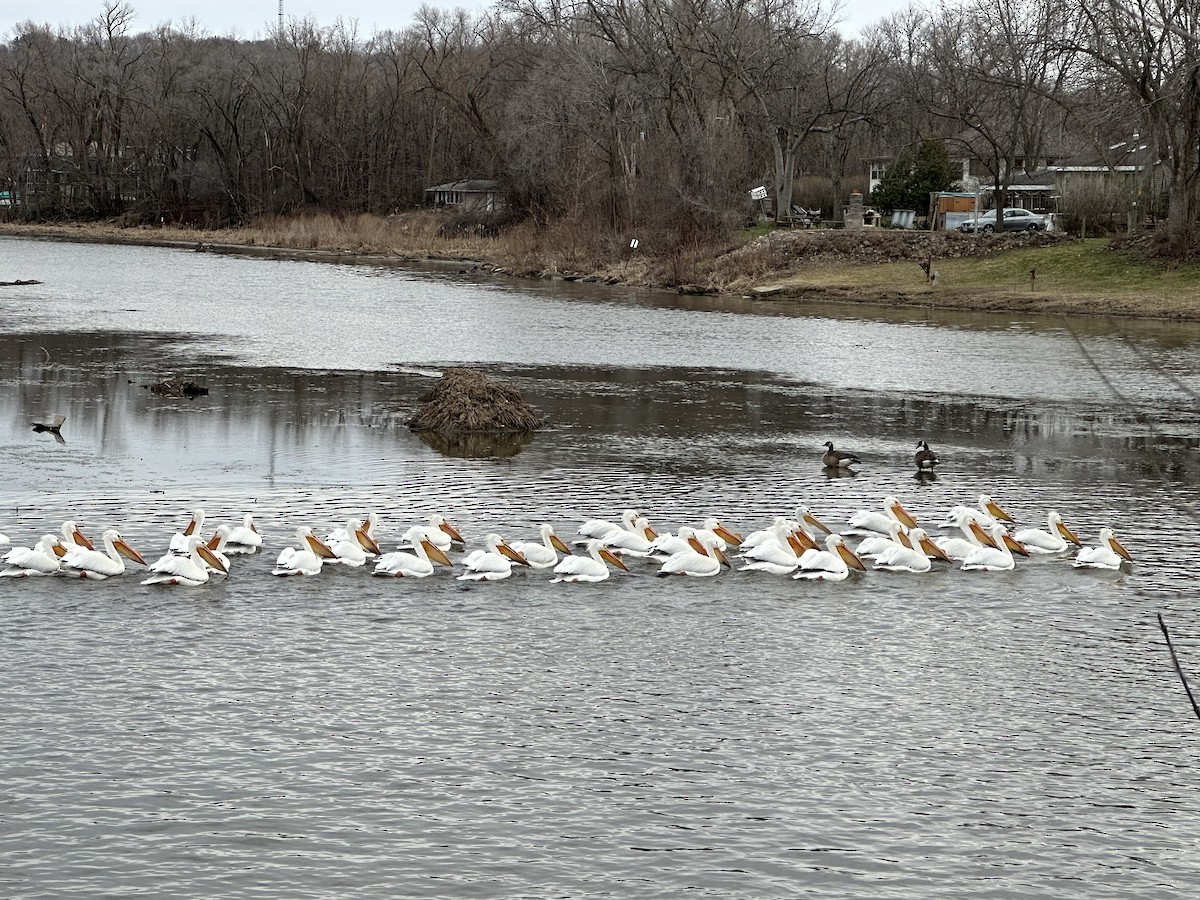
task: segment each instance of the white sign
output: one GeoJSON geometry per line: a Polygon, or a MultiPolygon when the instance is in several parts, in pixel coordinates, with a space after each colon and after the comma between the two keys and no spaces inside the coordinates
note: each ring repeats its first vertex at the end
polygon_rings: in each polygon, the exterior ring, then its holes
{"type": "Polygon", "coordinates": [[[762,185],[751,190],[749,193],[752,200],[760,201],[767,199],[768,194],[766,188],[762,185]]]}

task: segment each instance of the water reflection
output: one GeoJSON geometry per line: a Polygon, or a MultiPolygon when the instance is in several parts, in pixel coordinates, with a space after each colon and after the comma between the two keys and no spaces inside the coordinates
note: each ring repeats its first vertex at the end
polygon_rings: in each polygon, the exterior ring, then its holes
{"type": "Polygon", "coordinates": [[[394,367],[455,363],[608,366],[619,371],[668,368],[758,370],[836,389],[1047,400],[1141,405],[1168,402],[1193,404],[1200,387],[1200,325],[1122,320],[1064,320],[920,310],[895,310],[717,297],[692,297],[564,282],[499,281],[479,275],[282,260],[245,259],[156,248],[114,247],[0,239],[27,269],[44,275],[44,283],[1,298],[8,330],[37,334],[62,328],[64,322],[104,331],[153,333],[165,348],[202,348],[214,357],[261,367],[380,371],[394,367]],[[99,297],[90,272],[112,273],[99,297]]]}
{"type": "Polygon", "coordinates": [[[422,442],[444,456],[462,458],[510,458],[515,456],[535,438],[535,432],[513,432],[489,434],[480,433],[448,434],[426,431],[415,432],[422,442]]]}

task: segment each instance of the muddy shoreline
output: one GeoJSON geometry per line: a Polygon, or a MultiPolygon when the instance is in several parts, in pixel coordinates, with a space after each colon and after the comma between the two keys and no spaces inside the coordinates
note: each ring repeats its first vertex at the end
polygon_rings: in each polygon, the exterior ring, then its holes
{"type": "MultiPolygon", "coordinates": [[[[229,241],[230,232],[197,232],[197,239],[157,236],[152,233],[102,225],[25,225],[0,222],[0,236],[86,243],[161,247],[209,253],[387,267],[438,266],[505,277],[604,283],[689,294],[739,296],[767,302],[819,302],[904,308],[1005,313],[1200,321],[1200,298],[1169,293],[1134,298],[1090,293],[1053,293],[996,287],[934,285],[917,278],[913,282],[848,286],[829,282],[828,266],[807,270],[763,271],[726,289],[695,283],[667,286],[648,280],[644,268],[628,273],[610,267],[598,272],[558,271],[556,265],[541,270],[535,265],[505,266],[477,255],[396,248],[384,252],[322,247],[306,248],[262,244],[249,232],[245,242],[229,241]]],[[[37,273],[0,273],[0,277],[37,278],[37,273]]],[[[877,263],[841,261],[840,265],[863,268],[877,263]]]]}

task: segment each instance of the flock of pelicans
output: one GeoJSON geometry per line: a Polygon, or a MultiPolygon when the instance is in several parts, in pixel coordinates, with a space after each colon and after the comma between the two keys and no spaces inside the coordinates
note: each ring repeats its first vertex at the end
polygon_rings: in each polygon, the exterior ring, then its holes
{"type": "MultiPolygon", "coordinates": [[[[613,568],[629,572],[628,559],[643,559],[657,565],[657,575],[715,576],[735,558],[740,571],[757,571],[803,579],[839,581],[872,563],[875,570],[924,573],[940,562],[958,563],[966,571],[1013,570],[1015,555],[1073,555],[1074,566],[1118,569],[1132,557],[1110,528],[1100,528],[1098,545],[1086,547],[1055,511],[1048,512],[1045,528],[1008,529],[1013,518],[985,494],[976,507],[954,506],[937,528],[952,530],[949,536],[934,537],[919,525],[896,497],[885,498],[881,511],[860,511],[851,516],[843,533],[835,533],[803,505],[791,517],[777,516],[769,527],[741,537],[711,517],[697,527],[682,526],[673,534],[656,532],[646,518],[629,509],[618,522],[591,519],[579,526],[574,542],[585,550],[577,555],[549,524],[540,526],[540,541],[507,541],[494,532],[486,536],[483,547],[466,553],[462,534],[439,514],[404,531],[398,551],[384,553],[376,536],[380,519],[376,513],[350,521],[321,540],[309,526],[295,530],[296,545],[281,551],[272,570],[276,576],[314,576],[328,563],[360,568],[371,562],[375,576],[423,578],[432,575],[438,566],[461,570],[459,580],[489,581],[508,578],[515,567],[552,570],[555,582],[594,582],[606,580],[613,568]],[[853,550],[846,541],[849,536],[860,538],[853,550]],[[449,553],[464,553],[452,562],[449,553]]],[[[53,575],[101,580],[125,573],[127,558],[148,568],[142,584],[199,585],[231,571],[230,556],[261,552],[264,541],[249,513],[239,525],[221,524],[209,538],[203,535],[205,512],[197,508],[185,529],[171,537],[168,552],[150,565],[116,530],[104,531],[99,550],[71,520],[62,524],[60,536],[47,534],[33,547],[13,547],[4,554],[2,577],[53,575]]],[[[0,546],[10,542],[0,534],[0,546]]]]}

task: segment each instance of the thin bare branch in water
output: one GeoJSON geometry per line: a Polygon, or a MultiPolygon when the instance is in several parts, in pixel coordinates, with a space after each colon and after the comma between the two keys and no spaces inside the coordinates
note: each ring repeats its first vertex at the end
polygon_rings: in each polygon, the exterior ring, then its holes
{"type": "Polygon", "coordinates": [[[1159,624],[1167,644],[1175,670],[1182,683],[1189,700],[1198,719],[1200,719],[1200,705],[1198,705],[1180,665],[1179,661],[1166,625],[1160,612],[1157,616],[1159,624]]]}

